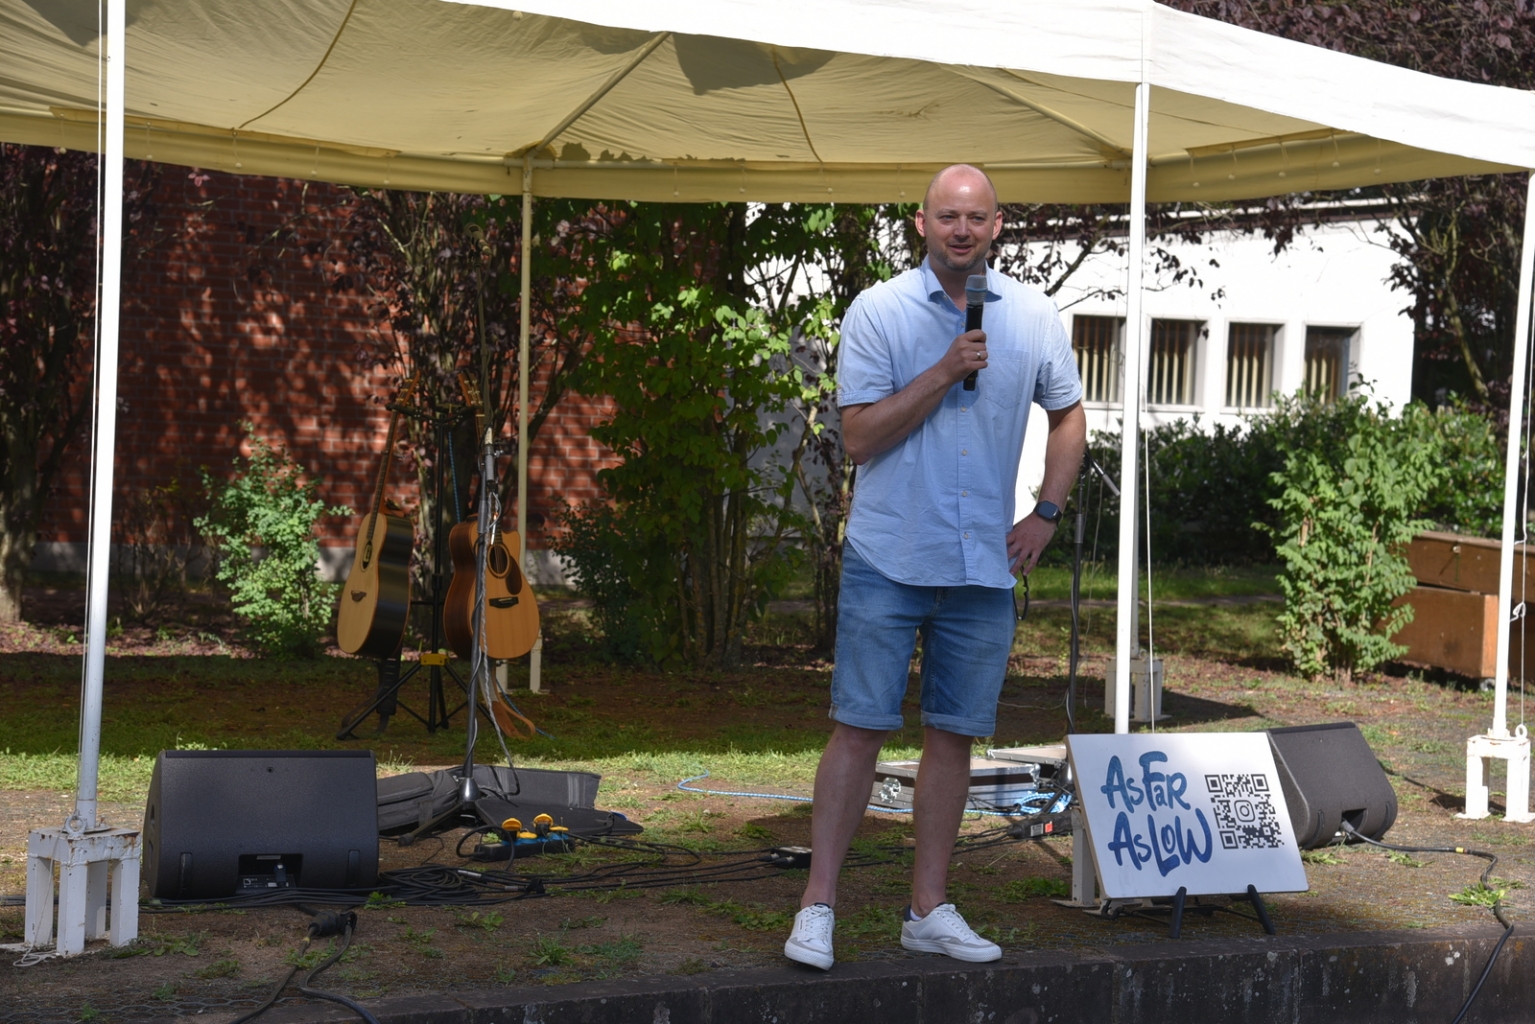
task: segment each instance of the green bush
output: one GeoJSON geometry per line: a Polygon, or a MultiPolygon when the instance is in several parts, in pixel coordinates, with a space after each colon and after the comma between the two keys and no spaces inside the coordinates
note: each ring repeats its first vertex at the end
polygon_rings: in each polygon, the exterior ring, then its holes
{"type": "Polygon", "coordinates": [[[1433,427],[1445,473],[1425,502],[1420,514],[1432,522],[1435,529],[1486,537],[1500,537],[1502,524],[1505,441],[1488,417],[1467,409],[1464,402],[1457,397],[1432,413],[1433,427]]]}
{"type": "MultiPolygon", "coordinates": [[[[1272,531],[1280,522],[1273,502],[1282,491],[1274,476],[1283,471],[1289,451],[1336,448],[1355,416],[1341,408],[1360,399],[1328,404],[1298,396],[1278,399],[1273,410],[1251,416],[1243,427],[1203,427],[1198,420],[1181,419],[1145,432],[1143,458],[1149,459],[1151,482],[1151,552],[1154,564],[1216,565],[1263,564],[1277,560],[1272,531]]],[[[1502,515],[1503,444],[1493,423],[1455,399],[1431,413],[1415,402],[1402,415],[1423,417],[1424,443],[1434,448],[1445,469],[1413,514],[1431,528],[1480,536],[1498,536],[1502,515]]],[[[1088,541],[1098,559],[1117,558],[1119,502],[1106,493],[1092,490],[1088,541]]],[[[1116,478],[1121,460],[1118,434],[1099,433],[1092,440],[1093,456],[1116,478]]],[[[1050,564],[1069,564],[1070,546],[1058,543],[1048,550],[1050,564]]]]}
{"type": "Polygon", "coordinates": [[[1327,406],[1293,401],[1277,417],[1284,468],[1272,476],[1278,492],[1269,502],[1278,515],[1278,524],[1256,523],[1257,528],[1272,537],[1285,568],[1279,580],[1286,604],[1279,618],[1283,648],[1298,671],[1315,678],[1329,673],[1347,683],[1355,670],[1368,670],[1404,651],[1389,638],[1413,618],[1411,606],[1392,608],[1392,601],[1409,591],[1415,582],[1404,553],[1407,542],[1430,523],[1419,514],[1446,476],[1439,419],[1420,404],[1409,405],[1398,418],[1382,405],[1371,406],[1364,395],[1352,395],[1327,406]]]}
{"type": "Polygon", "coordinates": [[[571,579],[579,593],[593,601],[593,624],[600,634],[603,653],[622,663],[663,662],[676,652],[681,606],[665,599],[672,589],[668,547],[655,536],[648,537],[622,521],[615,509],[603,502],[587,502],[577,507],[565,505],[558,514],[559,530],[553,536],[552,549],[567,560],[571,579]]]}
{"type": "MultiPolygon", "coordinates": [[[[1270,476],[1283,465],[1270,416],[1254,416],[1246,425],[1234,427],[1219,423],[1206,430],[1197,417],[1161,425],[1143,433],[1142,474],[1149,463],[1151,482],[1151,526],[1150,549],[1154,564],[1235,565],[1273,562],[1273,546],[1267,536],[1253,529],[1254,522],[1273,521],[1275,514],[1266,502],[1274,494],[1270,476]]],[[[1095,485],[1089,507],[1097,520],[1089,528],[1090,541],[1096,541],[1096,558],[1117,558],[1119,501],[1095,485]]],[[[1121,454],[1120,436],[1101,432],[1092,439],[1092,455],[1117,481],[1121,454]]],[[[1070,549],[1059,543],[1050,549],[1053,562],[1069,563],[1070,549]]],[[[1140,530],[1143,544],[1146,539],[1145,510],[1140,530]]],[[[1144,477],[1138,489],[1144,496],[1144,477]]]]}
{"type": "Polygon", "coordinates": [[[322,582],[317,570],[319,548],[315,527],[321,516],[352,514],[345,506],[328,507],[317,498],[318,482],[305,479],[303,470],[284,449],[271,447],[244,423],[253,454],[247,459],[235,458],[233,475],[228,481],[215,480],[205,468],[200,473],[212,508],[194,522],[216,558],[215,578],[230,589],[234,612],[245,621],[248,638],[264,653],[280,656],[313,656],[333,616],[338,585],[322,582]]]}

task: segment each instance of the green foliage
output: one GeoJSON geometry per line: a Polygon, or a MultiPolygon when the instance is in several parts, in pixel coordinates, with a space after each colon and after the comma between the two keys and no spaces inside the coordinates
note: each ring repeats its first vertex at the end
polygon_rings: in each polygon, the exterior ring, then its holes
{"type": "Polygon", "coordinates": [[[178,603],[186,592],[189,564],[193,556],[191,498],[179,474],[166,483],[137,488],[127,500],[116,505],[111,586],[121,596],[124,616],[137,625],[163,620],[178,603]]]}
{"type": "Polygon", "coordinates": [[[530,953],[531,962],[536,966],[559,966],[570,962],[573,957],[573,951],[555,939],[540,935],[534,940],[530,953]]]}
{"type": "Polygon", "coordinates": [[[1003,901],[1012,903],[1021,902],[1030,897],[1068,897],[1070,893],[1070,883],[1064,879],[1035,876],[1028,876],[1024,878],[1012,880],[1004,883],[997,892],[1003,901]]]}
{"type": "Polygon", "coordinates": [[[1301,851],[1301,859],[1307,864],[1334,865],[1345,863],[1345,859],[1328,846],[1301,851]]]}
{"type": "Polygon", "coordinates": [[[1464,887],[1462,891],[1449,895],[1452,901],[1465,906],[1486,907],[1494,907],[1501,903],[1511,889],[1524,888],[1522,883],[1506,879],[1492,878],[1489,884],[1480,881],[1464,887]]]}
{"type": "MultiPolygon", "coordinates": [[[[1274,519],[1266,503],[1274,490],[1269,477],[1284,464],[1277,452],[1272,417],[1256,416],[1240,428],[1218,423],[1208,429],[1197,417],[1160,425],[1143,433],[1143,458],[1150,475],[1150,553],[1155,564],[1227,565],[1272,562],[1272,546],[1266,537],[1250,528],[1252,523],[1274,519]]],[[[1090,507],[1101,508],[1101,520],[1090,534],[1098,557],[1113,558],[1117,553],[1119,502],[1091,478],[1088,483],[1095,488],[1090,507]]],[[[1118,476],[1122,443],[1117,431],[1094,435],[1091,446],[1094,457],[1112,476],[1118,476]]],[[[1069,565],[1070,545],[1056,544],[1046,551],[1050,560],[1069,565]]]]}
{"type": "Polygon", "coordinates": [[[238,974],[241,966],[237,960],[230,958],[225,958],[196,971],[195,976],[204,979],[211,979],[227,977],[232,977],[238,974]]]}
{"type": "Polygon", "coordinates": [[[584,327],[594,340],[585,362],[582,391],[611,399],[612,417],[590,432],[622,460],[599,474],[609,501],[584,505],[564,516],[565,535],[554,547],[571,560],[577,585],[597,604],[597,617],[615,657],[730,665],[739,653],[743,624],[792,576],[806,519],[792,504],[805,452],[821,426],[805,415],[791,434],[789,410],[814,407],[832,392],[831,377],[799,359],[808,338],[830,338],[831,301],[798,301],[781,281],[757,273],[777,261],[799,266],[825,223],[819,209],[768,207],[749,216],[745,206],[631,205],[607,237],[598,271],[584,293],[584,327]]]}
{"type": "Polygon", "coordinates": [[[1432,420],[1444,473],[1419,512],[1438,529],[1486,537],[1500,537],[1502,522],[1505,442],[1491,419],[1470,409],[1462,398],[1452,395],[1449,401],[1433,411],[1432,420]]]}
{"type": "Polygon", "coordinates": [[[1285,568],[1279,581],[1287,602],[1279,620],[1283,649],[1299,672],[1315,678],[1329,672],[1347,682],[1355,669],[1368,670],[1404,651],[1389,638],[1413,618],[1411,606],[1392,607],[1392,601],[1410,591],[1415,581],[1403,551],[1408,541],[1429,523],[1417,514],[1444,476],[1435,418],[1421,405],[1411,405],[1395,418],[1385,406],[1371,407],[1364,395],[1350,395],[1331,405],[1308,409],[1304,398],[1288,402],[1280,409],[1280,423],[1291,414],[1297,427],[1280,442],[1286,465],[1273,477],[1280,490],[1269,502],[1278,513],[1278,524],[1254,524],[1273,538],[1285,568]]]}
{"type": "MultiPolygon", "coordinates": [[[[1252,415],[1241,428],[1182,419],[1144,431],[1143,442],[1151,479],[1150,551],[1155,564],[1168,565],[1260,565],[1277,561],[1273,531],[1281,522],[1274,501],[1283,491],[1275,475],[1283,472],[1289,452],[1309,447],[1331,448],[1345,423],[1335,405],[1300,396],[1279,399],[1272,411],[1252,415]]],[[[1445,469],[1413,512],[1433,528],[1479,536],[1498,536],[1502,513],[1503,443],[1493,422],[1455,396],[1431,413],[1415,403],[1405,415],[1423,415],[1426,437],[1445,469]]],[[[1110,495],[1094,490],[1089,503],[1102,517],[1089,526],[1090,553],[1103,560],[1117,555],[1119,502],[1110,495]]],[[[1111,474],[1118,474],[1121,440],[1116,432],[1094,435],[1092,454],[1111,474]]],[[[1070,547],[1056,544],[1046,551],[1047,564],[1069,564],[1070,547]]]]}
{"type": "Polygon", "coordinates": [[[554,549],[569,562],[571,576],[579,591],[593,601],[592,616],[601,637],[604,654],[621,663],[664,660],[675,647],[670,610],[669,552],[658,536],[645,537],[643,523],[621,514],[612,504],[591,501],[575,508],[566,505],[559,514],[561,530],[555,537],[554,549]]]}
{"type": "Polygon", "coordinates": [[[315,527],[321,516],[351,514],[345,506],[327,507],[317,496],[318,486],[283,448],[274,448],[255,434],[253,424],[243,424],[253,451],[249,459],[235,458],[232,478],[220,482],[203,469],[203,484],[211,499],[211,510],[194,522],[218,558],[214,577],[230,589],[234,611],[245,621],[250,639],[265,653],[281,656],[313,656],[330,622],[338,586],[321,580],[317,571],[319,550],[315,527]]]}

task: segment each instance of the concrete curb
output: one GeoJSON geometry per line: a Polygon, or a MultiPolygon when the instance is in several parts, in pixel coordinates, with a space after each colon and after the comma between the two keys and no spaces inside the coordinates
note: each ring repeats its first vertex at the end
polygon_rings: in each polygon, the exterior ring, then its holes
{"type": "MultiPolygon", "coordinates": [[[[382,1024],[872,1024],[1158,1024],[1177,1021],[1240,1024],[1445,1024],[1452,1019],[1478,978],[1502,930],[1492,926],[1453,932],[1397,932],[1152,943],[1085,955],[1060,952],[1017,953],[989,965],[966,965],[938,956],[840,964],[827,974],[788,964],[770,968],[549,987],[524,987],[387,998],[366,1004],[382,1024]]],[[[1480,1024],[1525,1024],[1535,1017],[1535,977],[1530,940],[1517,933],[1509,939],[1471,1015],[1480,1024]]],[[[321,1004],[278,1007],[258,1019],[263,1024],[311,1024],[358,1019],[340,1006],[321,1004]]]]}

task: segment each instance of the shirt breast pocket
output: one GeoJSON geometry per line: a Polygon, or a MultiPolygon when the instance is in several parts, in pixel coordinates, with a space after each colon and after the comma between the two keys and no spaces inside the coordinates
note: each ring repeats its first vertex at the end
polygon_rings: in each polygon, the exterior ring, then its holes
{"type": "Polygon", "coordinates": [[[1020,353],[996,353],[989,356],[988,364],[978,375],[979,406],[996,411],[1011,411],[1032,401],[1032,387],[1026,385],[1024,379],[1026,358],[1020,353]]]}

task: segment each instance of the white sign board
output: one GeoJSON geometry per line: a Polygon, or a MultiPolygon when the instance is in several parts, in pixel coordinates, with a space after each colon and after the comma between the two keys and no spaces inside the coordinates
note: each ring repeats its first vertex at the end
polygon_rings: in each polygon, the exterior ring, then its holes
{"type": "Polygon", "coordinates": [[[1189,895],[1240,894],[1251,884],[1260,892],[1306,891],[1308,886],[1267,737],[1260,732],[1069,735],[1067,742],[1103,894],[1110,898],[1173,896],[1183,886],[1189,895]]]}

